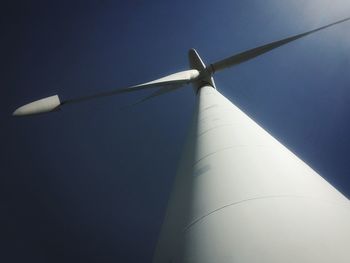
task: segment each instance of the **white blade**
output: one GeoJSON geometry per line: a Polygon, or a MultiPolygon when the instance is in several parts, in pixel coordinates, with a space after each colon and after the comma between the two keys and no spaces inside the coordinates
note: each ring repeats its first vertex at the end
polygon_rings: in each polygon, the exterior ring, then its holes
{"type": "Polygon", "coordinates": [[[327,25],[307,32],[293,36],[277,41],[245,51],[222,60],[216,62],[212,64],[206,69],[209,74],[212,74],[217,71],[242,63],[272,50],[286,44],[311,34],[327,28],[344,22],[350,20],[350,17],[345,19],[341,20],[327,25]]]}
{"type": "Polygon", "coordinates": [[[146,101],[159,96],[172,92],[182,87],[183,87],[183,85],[179,85],[173,84],[175,85],[171,85],[164,87],[160,88],[146,97],[132,104],[121,108],[121,109],[125,109],[130,107],[135,106],[146,101]]]}
{"type": "Polygon", "coordinates": [[[13,115],[16,116],[33,115],[56,110],[60,105],[61,103],[59,98],[58,95],[56,95],[45,98],[26,104],[25,105],[18,108],[13,112],[13,115]]]}
{"type": "Polygon", "coordinates": [[[19,116],[30,115],[49,112],[56,110],[60,107],[65,104],[69,104],[76,103],[93,99],[115,95],[125,93],[151,88],[160,87],[167,87],[176,85],[178,87],[191,83],[194,80],[199,76],[199,70],[187,70],[183,71],[169,75],[159,79],[145,83],[129,87],[120,89],[115,89],[108,91],[91,95],[85,96],[80,97],[67,100],[61,102],[58,97],[58,95],[53,96],[42,99],[32,102],[20,107],[14,111],[13,116],[19,116]]]}

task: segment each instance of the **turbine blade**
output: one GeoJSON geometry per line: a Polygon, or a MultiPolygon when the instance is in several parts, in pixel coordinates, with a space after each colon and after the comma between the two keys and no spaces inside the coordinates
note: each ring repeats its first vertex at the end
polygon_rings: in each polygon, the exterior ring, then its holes
{"type": "Polygon", "coordinates": [[[216,62],[212,64],[208,67],[206,69],[209,74],[212,74],[217,71],[225,69],[225,68],[234,66],[254,58],[281,46],[301,38],[311,34],[327,28],[350,20],[350,17],[349,17],[327,25],[318,28],[307,32],[296,35],[277,41],[261,46],[239,53],[227,58],[216,62]]]}
{"type": "Polygon", "coordinates": [[[14,116],[34,115],[38,114],[57,110],[61,104],[60,100],[57,94],[53,96],[48,97],[29,103],[24,105],[18,108],[13,112],[13,116],[14,116]]]}
{"type": "Polygon", "coordinates": [[[99,93],[92,95],[75,98],[64,101],[62,104],[68,104],[85,101],[98,98],[115,95],[125,93],[132,92],[145,89],[171,85],[176,84],[180,84],[182,85],[190,83],[193,80],[198,77],[199,73],[197,70],[187,70],[185,71],[178,72],[156,80],[141,84],[125,88],[118,89],[114,89],[109,91],[99,93]]]}
{"type": "Polygon", "coordinates": [[[57,95],[38,100],[27,104],[15,110],[13,114],[15,116],[19,116],[30,115],[49,112],[59,109],[63,105],[77,103],[94,99],[125,93],[132,92],[144,89],[159,87],[166,87],[176,85],[185,85],[190,83],[194,80],[199,76],[199,71],[193,69],[172,74],[156,80],[141,84],[125,88],[115,89],[108,91],[86,96],[70,99],[64,101],[60,101],[57,95]]]}
{"type": "Polygon", "coordinates": [[[157,97],[165,94],[168,93],[172,92],[178,89],[183,87],[185,85],[179,84],[176,84],[165,87],[162,87],[157,90],[156,91],[152,93],[148,96],[132,104],[121,108],[122,109],[123,109],[138,105],[139,104],[151,99],[155,97],[157,97]]]}

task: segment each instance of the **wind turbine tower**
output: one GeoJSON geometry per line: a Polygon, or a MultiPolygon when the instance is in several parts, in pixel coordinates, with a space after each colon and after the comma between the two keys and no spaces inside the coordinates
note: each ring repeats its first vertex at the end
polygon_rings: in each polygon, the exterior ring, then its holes
{"type": "Polygon", "coordinates": [[[350,263],[350,201],[334,188],[311,168],[285,147],[228,100],[217,90],[212,76],[215,72],[240,64],[290,42],[337,24],[350,20],[347,18],[320,28],[258,47],[232,56],[206,66],[193,48],[189,52],[190,69],[170,75],[160,79],[134,86],[63,101],[56,95],[27,104],[17,109],[13,114],[18,116],[42,113],[56,110],[66,104],[75,103],[101,97],[158,87],[156,91],[142,101],[173,91],[191,83],[195,93],[196,103],[191,126],[183,152],[154,256],[154,263],[321,263],[350,263]]]}

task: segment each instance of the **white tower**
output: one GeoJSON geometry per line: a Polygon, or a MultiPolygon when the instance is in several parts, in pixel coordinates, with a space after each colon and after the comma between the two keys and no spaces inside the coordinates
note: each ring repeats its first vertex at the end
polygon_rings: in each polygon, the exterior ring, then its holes
{"type": "Polygon", "coordinates": [[[154,262],[189,263],[236,263],[284,263],[288,262],[309,263],[350,263],[350,204],[348,200],[308,166],[258,125],[210,85],[204,85],[198,89],[196,97],[196,110],[193,117],[192,125],[180,164],[159,240],[155,253],[154,262]]]}

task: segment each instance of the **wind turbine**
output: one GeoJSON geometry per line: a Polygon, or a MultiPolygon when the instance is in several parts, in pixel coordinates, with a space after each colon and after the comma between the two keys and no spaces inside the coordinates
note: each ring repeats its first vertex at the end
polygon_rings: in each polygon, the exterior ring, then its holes
{"type": "Polygon", "coordinates": [[[179,166],[155,253],[154,262],[165,262],[169,263],[184,262],[204,263],[209,262],[260,262],[278,263],[283,262],[315,263],[325,262],[350,263],[350,201],[340,193],[308,166],[217,91],[212,75],[216,72],[242,63],[288,43],[321,30],[349,20],[350,17],[328,25],[255,48],[229,57],[206,66],[193,48],[189,52],[190,70],[183,71],[149,82],[129,87],[62,101],[55,95],[32,102],[16,109],[12,115],[21,116],[43,113],[57,110],[66,105],[103,97],[153,88],[159,88],[140,102],[170,92],[192,83],[196,97],[196,106],[191,126],[179,166]]]}

